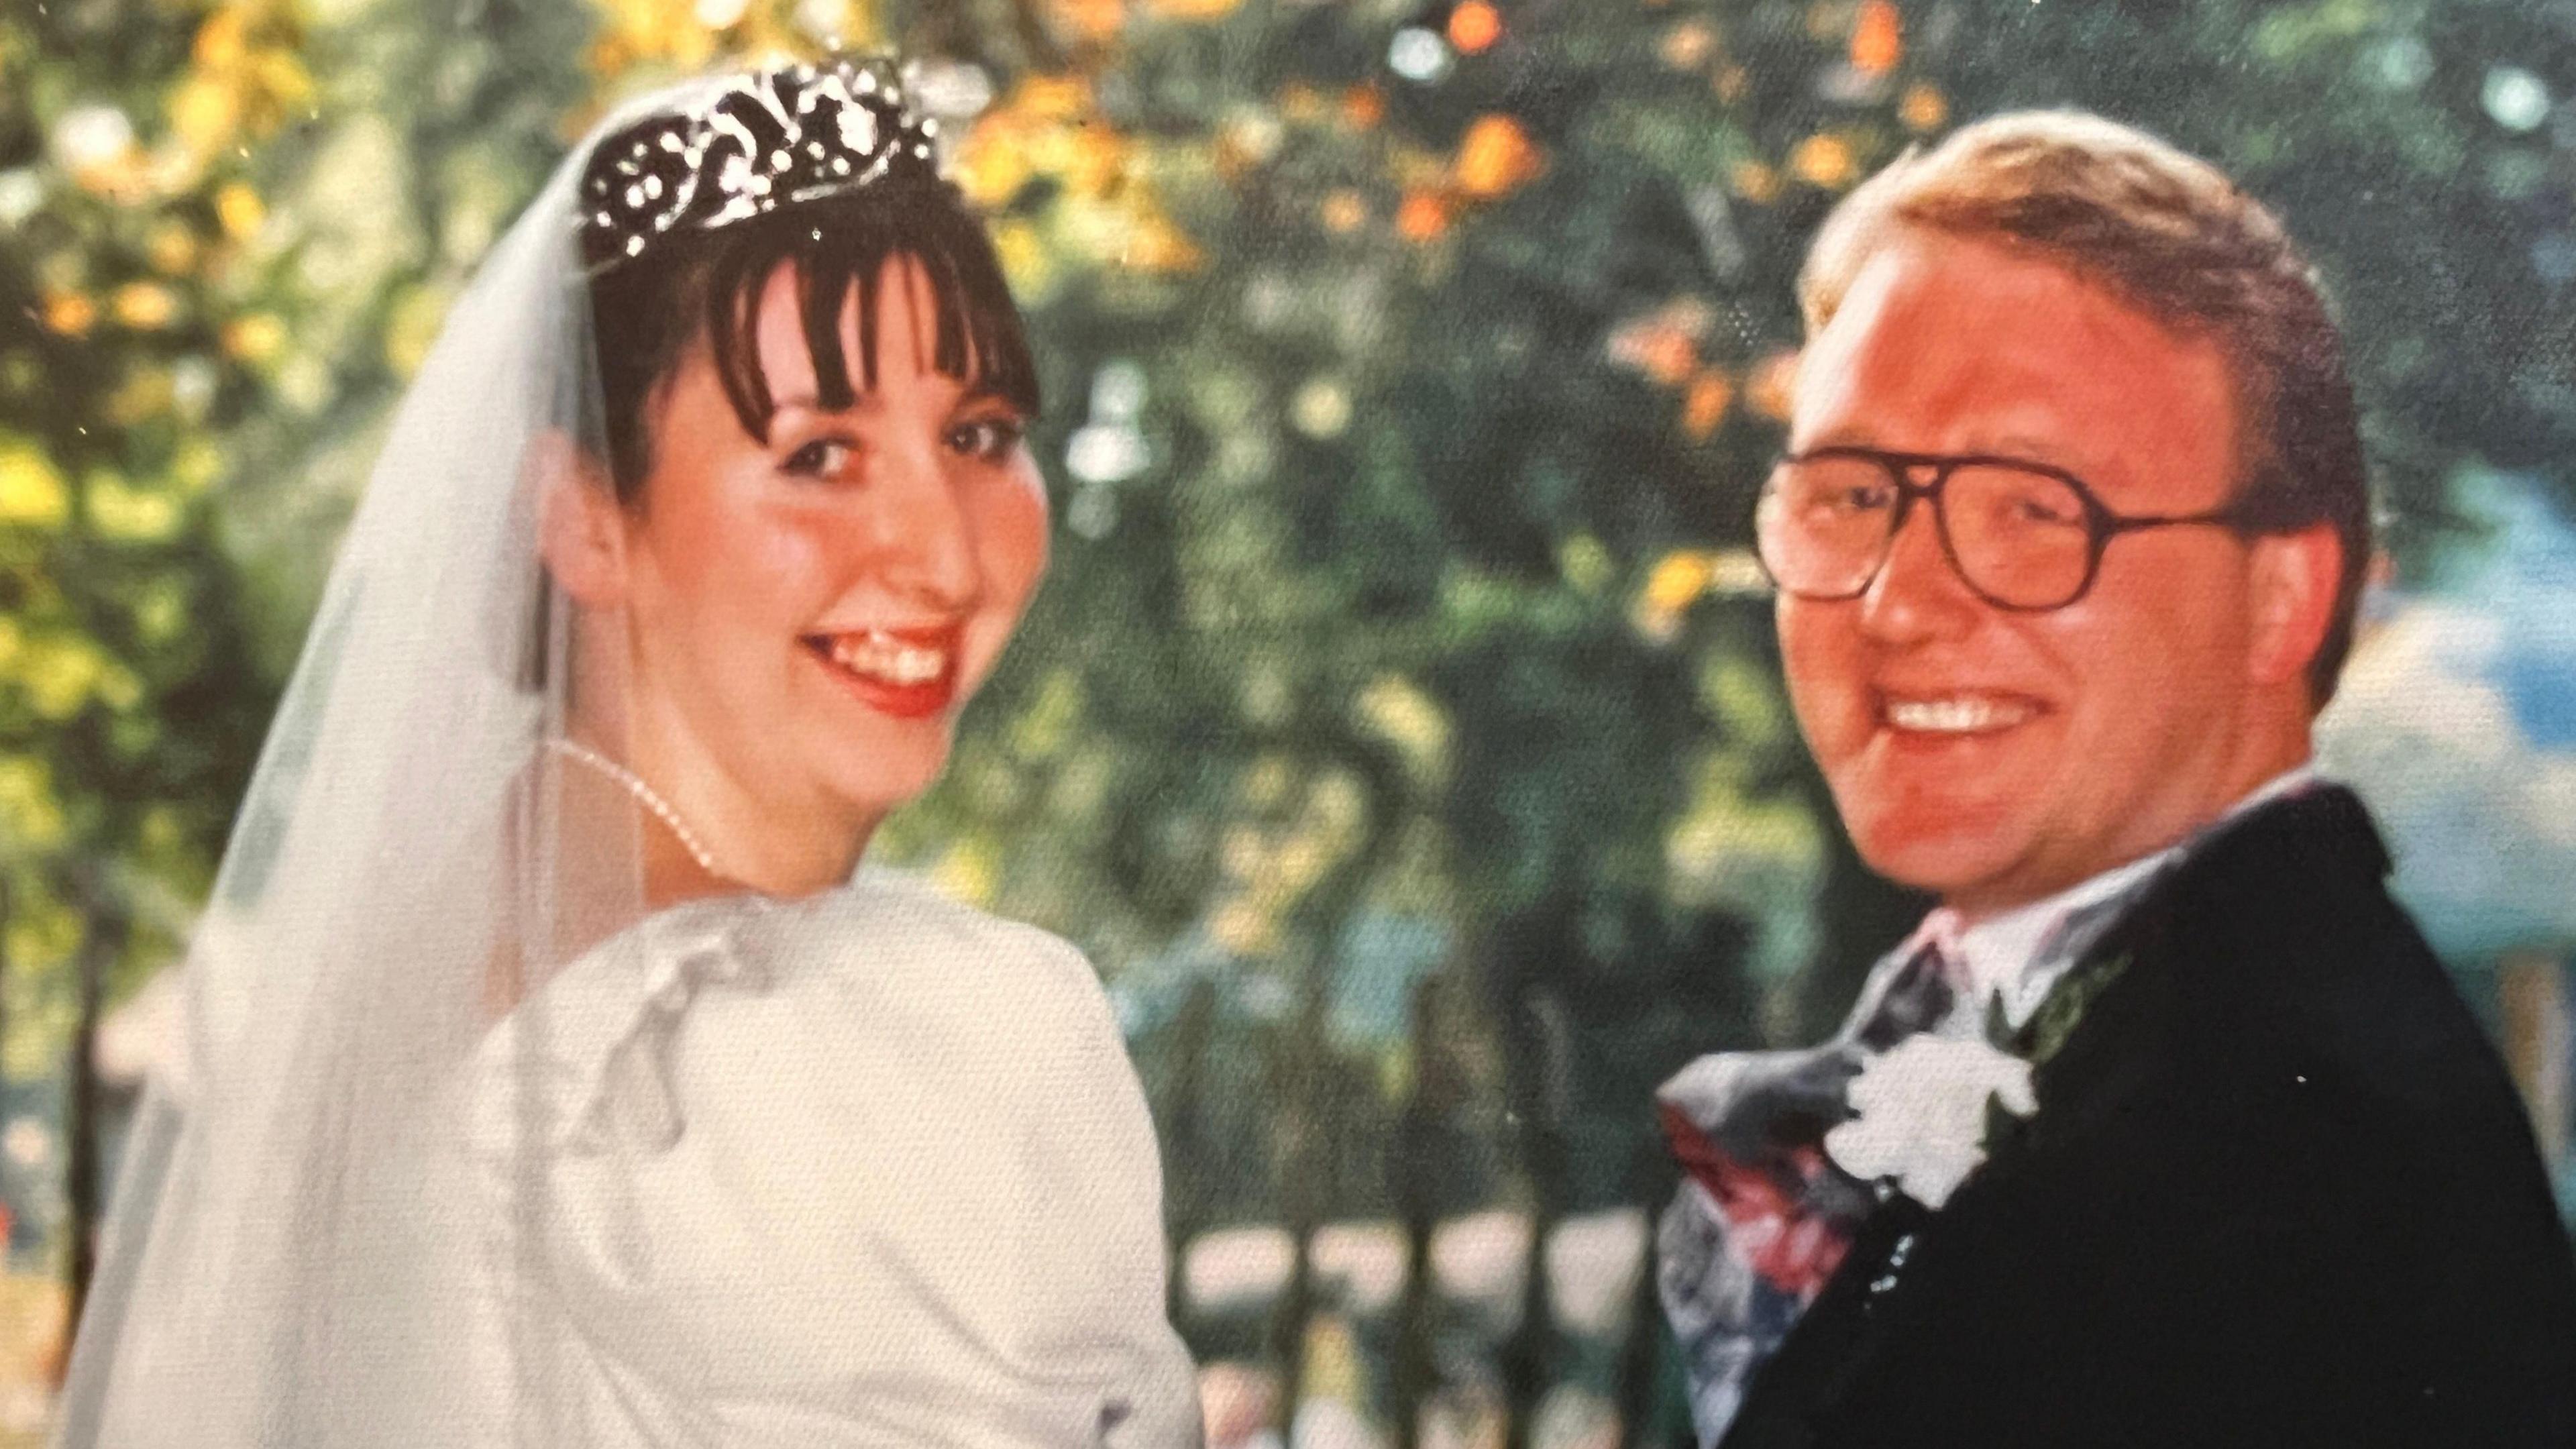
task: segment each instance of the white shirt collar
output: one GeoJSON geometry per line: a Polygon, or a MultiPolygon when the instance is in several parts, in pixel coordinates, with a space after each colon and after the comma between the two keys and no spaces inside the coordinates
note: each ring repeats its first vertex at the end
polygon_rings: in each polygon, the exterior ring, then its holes
{"type": "Polygon", "coordinates": [[[1985,1019],[1984,1001],[1999,996],[2007,1022],[2016,1027],[2025,1022],[2060,976],[2070,969],[2119,914],[2118,905],[2217,828],[2269,802],[2307,788],[2320,781],[2313,762],[2305,762],[2270,779],[2234,803],[2209,826],[2180,843],[2096,875],[2050,896],[1965,925],[1948,906],[1933,910],[1899,951],[1908,956],[1928,943],[1937,946],[1963,980],[1966,1011],[1953,1014],[1973,1026],[1985,1019]]]}

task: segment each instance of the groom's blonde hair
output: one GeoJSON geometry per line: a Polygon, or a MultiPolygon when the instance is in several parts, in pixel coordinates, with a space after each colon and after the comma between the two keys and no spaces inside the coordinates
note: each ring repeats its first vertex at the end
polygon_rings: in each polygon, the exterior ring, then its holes
{"type": "Polygon", "coordinates": [[[2342,576],[2330,628],[2308,670],[2310,701],[2319,709],[2331,696],[2348,650],[2372,543],[2366,466],[2340,338],[2310,265],[2275,215],[2214,167],[2145,132],[2079,111],[2032,111],[2000,115],[1961,129],[1934,148],[1910,150],[1839,202],[1818,233],[1799,277],[1799,299],[1810,336],[1828,324],[1861,268],[1895,233],[1912,228],[2031,250],[2104,289],[2179,335],[2212,340],[2227,358],[2236,394],[2240,497],[2263,531],[2291,531],[2330,522],[2342,546],[2342,576]]]}

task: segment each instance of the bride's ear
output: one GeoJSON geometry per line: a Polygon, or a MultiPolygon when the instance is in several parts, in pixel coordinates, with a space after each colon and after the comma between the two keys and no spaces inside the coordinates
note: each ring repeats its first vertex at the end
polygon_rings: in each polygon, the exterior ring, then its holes
{"type": "Polygon", "coordinates": [[[564,593],[580,604],[595,608],[615,607],[623,602],[627,584],[623,512],[604,464],[561,432],[549,432],[537,441],[534,461],[539,552],[549,575],[564,593]]]}

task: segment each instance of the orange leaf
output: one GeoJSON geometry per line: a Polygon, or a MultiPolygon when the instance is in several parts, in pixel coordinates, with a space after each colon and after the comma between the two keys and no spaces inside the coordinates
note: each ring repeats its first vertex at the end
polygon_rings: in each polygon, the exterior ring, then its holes
{"type": "Polygon", "coordinates": [[[175,275],[185,273],[193,267],[200,253],[198,238],[189,227],[179,221],[165,221],[153,229],[146,242],[146,251],[154,268],[166,274],[175,275]]]}
{"type": "Polygon", "coordinates": [[[1732,401],[1733,389],[1725,375],[1714,367],[1698,373],[1692,380],[1684,400],[1682,423],[1685,434],[1694,441],[1706,441],[1724,420],[1732,401]]]}
{"type": "Polygon", "coordinates": [[[137,281],[119,287],[113,299],[115,317],[124,326],[140,330],[152,330],[167,326],[178,315],[177,299],[170,289],[157,283],[137,281]]]}
{"type": "Polygon", "coordinates": [[[1697,344],[1684,330],[1667,323],[1657,323],[1649,326],[1636,341],[1635,350],[1639,365],[1649,378],[1664,386],[1677,386],[1690,375],[1698,363],[1697,344]]]}
{"type": "Polygon", "coordinates": [[[1847,184],[1856,174],[1856,162],[1849,144],[1839,137],[1827,133],[1806,138],[1793,149],[1788,160],[1789,169],[1800,178],[1819,188],[1832,189],[1847,184]]]}
{"type": "Polygon", "coordinates": [[[226,70],[240,65],[248,53],[246,16],[239,9],[217,9],[200,26],[193,43],[193,58],[199,66],[214,70],[226,70]]]}
{"type": "Polygon", "coordinates": [[[1778,193],[1778,176],[1772,169],[1757,162],[1743,162],[1732,168],[1729,176],[1731,188],[1746,200],[1759,204],[1770,202],[1778,193]]]}
{"type": "Polygon", "coordinates": [[[77,337],[85,334],[95,323],[98,309],[89,298],[74,292],[59,292],[47,296],[43,309],[43,323],[48,329],[60,334],[77,337]]]}
{"type": "Polygon", "coordinates": [[[253,364],[264,362],[278,355],[287,340],[284,326],[280,320],[268,314],[253,313],[237,318],[224,327],[221,339],[224,352],[236,358],[253,364]]]}
{"type": "Polygon", "coordinates": [[[1092,97],[1089,82],[1081,76],[1031,76],[1022,82],[1012,100],[1012,106],[1030,116],[1048,119],[1069,119],[1091,109],[1092,97]]]}
{"type": "Polygon", "coordinates": [[[1489,200],[1500,196],[1535,177],[1543,167],[1543,155],[1514,118],[1500,114],[1486,114],[1472,123],[1462,139],[1455,174],[1460,189],[1471,197],[1489,200]]]}
{"type": "Polygon", "coordinates": [[[1080,39],[1090,41],[1104,41],[1116,36],[1124,21],[1123,0],[1055,0],[1050,8],[1061,27],[1080,39]]]}
{"type": "Polygon", "coordinates": [[[1132,216],[1130,228],[1119,258],[1122,263],[1150,272],[1169,273],[1197,270],[1206,263],[1205,254],[1192,239],[1165,217],[1157,213],[1140,210],[1132,216]]]}
{"type": "Polygon", "coordinates": [[[1451,12],[1447,27],[1449,41],[1460,53],[1473,54],[1487,50],[1500,39],[1504,29],[1500,14],[1488,0],[1465,0],[1451,12]]]}
{"type": "Polygon", "coordinates": [[[1703,550],[1684,549],[1673,551],[1658,561],[1651,571],[1642,595],[1643,605],[1654,614],[1672,614],[1686,608],[1706,591],[1714,572],[1710,553],[1703,550]]]}
{"type": "Polygon", "coordinates": [[[265,208],[255,190],[246,183],[235,181],[225,185],[216,195],[215,206],[219,223],[226,234],[235,239],[245,238],[258,230],[265,220],[265,208]]]}
{"type": "Polygon", "coordinates": [[[1917,131],[1928,131],[1938,128],[1947,119],[1948,111],[1946,99],[1938,89],[1928,84],[1918,84],[1908,88],[1900,102],[1899,118],[1908,128],[1917,131]]]}
{"type": "Polygon", "coordinates": [[[232,145],[242,122],[241,96],[236,87],[199,74],[181,83],[174,91],[168,104],[171,129],[192,152],[207,157],[232,145]]]}
{"type": "Polygon", "coordinates": [[[1385,110],[1383,96],[1374,85],[1363,84],[1351,87],[1342,95],[1341,110],[1344,121],[1355,130],[1371,130],[1383,120],[1385,110]]]}
{"type": "Polygon", "coordinates": [[[980,207],[996,208],[1010,201],[1030,178],[1023,129],[1002,113],[993,113],[978,120],[961,150],[954,171],[956,182],[969,199],[980,207]]]}
{"type": "Polygon", "coordinates": [[[1658,46],[1660,58],[1671,68],[1684,70],[1694,68],[1710,57],[1716,47],[1718,36],[1714,29],[1702,21],[1690,20],[1674,25],[1662,38],[1658,46]]]}
{"type": "Polygon", "coordinates": [[[1866,75],[1884,75],[1896,65],[1902,54],[1901,19],[1896,7],[1890,0],[1863,0],[1850,43],[1849,60],[1855,69],[1866,75]]]}
{"type": "Polygon", "coordinates": [[[1398,210],[1395,224],[1400,235],[1411,241],[1426,242],[1437,238],[1445,232],[1449,224],[1449,208],[1437,195],[1427,192],[1414,192],[1406,196],[1398,210]]]}
{"type": "Polygon", "coordinates": [[[1126,146],[1123,140],[1103,126],[1092,125],[1075,132],[1071,138],[1070,159],[1066,171],[1067,184],[1077,195],[1104,196],[1111,192],[1122,177],[1126,166],[1126,146]]]}

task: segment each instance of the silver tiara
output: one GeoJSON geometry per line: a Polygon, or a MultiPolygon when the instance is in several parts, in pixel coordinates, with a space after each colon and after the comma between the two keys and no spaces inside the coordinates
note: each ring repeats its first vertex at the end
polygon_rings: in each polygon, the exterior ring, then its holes
{"type": "Polygon", "coordinates": [[[579,231],[585,264],[594,273],[634,258],[675,229],[714,229],[793,205],[866,187],[901,173],[937,180],[936,120],[912,110],[895,66],[881,58],[837,58],[817,64],[799,64],[734,78],[680,110],[657,113],[608,138],[595,150],[584,175],[579,231]]]}

